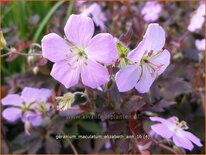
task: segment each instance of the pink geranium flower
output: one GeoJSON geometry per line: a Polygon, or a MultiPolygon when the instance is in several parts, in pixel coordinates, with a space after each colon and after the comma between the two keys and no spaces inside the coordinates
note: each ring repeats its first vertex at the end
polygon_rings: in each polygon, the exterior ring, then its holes
{"type": "Polygon", "coordinates": [[[201,51],[204,51],[205,49],[205,39],[200,39],[202,40],[196,40],[195,43],[197,49],[201,51]]]}
{"type": "Polygon", "coordinates": [[[165,48],[163,51],[163,49],[165,42],[165,32],[161,26],[158,25],[160,24],[152,23],[154,24],[149,24],[149,25],[143,38],[143,39],[135,49],[131,51],[128,55],[128,59],[135,63],[130,65],[129,65],[119,71],[118,72],[115,77],[118,88],[120,92],[124,92],[130,90],[134,87],[141,93],[143,93],[148,92],[152,84],[157,77],[158,76],[164,72],[164,71],[170,63],[170,52],[168,52],[165,48]]]}
{"type": "Polygon", "coordinates": [[[146,3],[142,10],[141,9],[141,14],[142,14],[145,21],[148,22],[152,22],[156,21],[159,17],[162,10],[162,5],[159,4],[159,3],[152,1],[148,1],[150,2],[146,2],[146,3]]]}
{"type": "Polygon", "coordinates": [[[105,28],[106,28],[104,23],[106,22],[106,18],[105,15],[101,9],[101,6],[99,4],[95,3],[94,3],[87,8],[82,11],[81,15],[88,16],[90,16],[91,15],[93,20],[97,27],[98,26],[99,26],[101,30],[105,30],[105,28]]]}
{"type": "Polygon", "coordinates": [[[197,14],[201,16],[205,16],[205,3],[201,3],[198,8],[197,7],[196,14],[197,14]]]}
{"type": "Polygon", "coordinates": [[[201,4],[193,15],[190,20],[190,24],[188,25],[188,29],[190,32],[194,32],[202,28],[204,24],[205,20],[205,4],[203,4],[205,3],[201,4]]]}
{"type": "Polygon", "coordinates": [[[68,20],[65,26],[64,30],[66,37],[65,39],[62,38],[55,33],[51,33],[45,36],[42,40],[42,48],[43,56],[51,61],[55,63],[50,74],[57,80],[63,84],[67,88],[68,88],[77,84],[81,75],[81,79],[83,84],[92,88],[96,88],[105,83],[109,81],[109,74],[107,68],[103,64],[112,64],[117,59],[118,55],[115,43],[113,38],[110,34],[106,33],[101,33],[97,35],[92,38],[94,31],[94,24],[91,18],[80,15],[71,15],[68,20]]]}
{"type": "Polygon", "coordinates": [[[184,130],[188,129],[186,122],[182,121],[180,123],[177,117],[170,117],[169,119],[165,119],[160,117],[150,117],[150,120],[159,122],[160,123],[151,126],[152,130],[157,134],[166,139],[172,138],[174,144],[180,147],[182,147],[191,151],[192,150],[194,146],[193,146],[192,142],[198,146],[201,147],[202,145],[199,138],[198,138],[193,134],[184,130]]]}
{"type": "Polygon", "coordinates": [[[42,102],[46,102],[46,100],[50,97],[52,93],[51,90],[42,88],[42,89],[33,88],[27,87],[25,87],[22,92],[21,95],[21,96],[17,94],[10,94],[5,97],[1,100],[3,105],[6,106],[10,106],[3,110],[2,114],[5,119],[10,122],[14,122],[18,119],[21,118],[23,122],[29,121],[35,126],[40,125],[42,121],[42,116],[40,112],[35,108],[37,108],[39,103],[42,102]]]}

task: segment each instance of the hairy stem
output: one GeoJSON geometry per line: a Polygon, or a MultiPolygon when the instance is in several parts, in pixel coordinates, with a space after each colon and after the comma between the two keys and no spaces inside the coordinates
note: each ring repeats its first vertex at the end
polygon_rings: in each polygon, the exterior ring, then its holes
{"type": "Polygon", "coordinates": [[[10,52],[0,55],[0,57],[4,57],[9,55],[13,53],[20,54],[18,55],[25,56],[43,56],[41,54],[37,53],[23,53],[15,51],[10,51],[10,52]]]}

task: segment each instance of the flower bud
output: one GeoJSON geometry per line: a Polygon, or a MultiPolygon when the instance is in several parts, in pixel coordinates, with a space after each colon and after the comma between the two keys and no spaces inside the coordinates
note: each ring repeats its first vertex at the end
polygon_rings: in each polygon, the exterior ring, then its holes
{"type": "Polygon", "coordinates": [[[36,68],[35,66],[32,70],[35,75],[38,73],[39,69],[40,68],[36,66],[36,68]]]}
{"type": "Polygon", "coordinates": [[[64,96],[58,97],[55,98],[58,100],[59,100],[59,102],[57,106],[57,110],[64,111],[65,111],[70,108],[72,107],[70,106],[74,103],[75,99],[75,95],[69,92],[69,93],[64,94],[64,96]]]}
{"type": "Polygon", "coordinates": [[[128,48],[119,41],[118,40],[116,44],[118,51],[119,55],[124,58],[125,57],[127,57],[127,55],[129,52],[128,48]]]}
{"type": "Polygon", "coordinates": [[[129,62],[127,58],[127,56],[129,52],[128,48],[119,41],[117,41],[116,45],[118,50],[119,56],[119,66],[120,68],[124,68],[128,63],[129,62]]]}
{"type": "Polygon", "coordinates": [[[27,63],[30,65],[35,61],[34,56],[28,56],[27,59],[27,63]]]}

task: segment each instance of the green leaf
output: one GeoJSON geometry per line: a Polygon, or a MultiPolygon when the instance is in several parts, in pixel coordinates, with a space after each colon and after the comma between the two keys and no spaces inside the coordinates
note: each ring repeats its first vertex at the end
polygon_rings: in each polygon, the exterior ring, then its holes
{"type": "Polygon", "coordinates": [[[73,8],[74,4],[74,0],[71,0],[68,8],[66,17],[69,18],[70,14],[71,15],[73,8]]]}
{"type": "Polygon", "coordinates": [[[67,129],[68,131],[68,135],[78,135],[78,127],[75,123],[73,126],[67,129]]]}
{"type": "Polygon", "coordinates": [[[39,38],[42,31],[53,14],[57,9],[57,8],[61,6],[65,1],[60,1],[58,2],[50,9],[48,13],[42,21],[39,26],[34,36],[33,41],[36,42],[39,38]]]}
{"type": "Polygon", "coordinates": [[[59,115],[55,115],[57,116],[54,116],[52,120],[54,123],[58,122],[66,120],[64,119],[66,118],[59,115]]]}
{"type": "Polygon", "coordinates": [[[79,123],[80,126],[86,130],[90,132],[97,133],[98,133],[102,130],[101,129],[98,123],[97,122],[87,121],[83,121],[79,123]]]}

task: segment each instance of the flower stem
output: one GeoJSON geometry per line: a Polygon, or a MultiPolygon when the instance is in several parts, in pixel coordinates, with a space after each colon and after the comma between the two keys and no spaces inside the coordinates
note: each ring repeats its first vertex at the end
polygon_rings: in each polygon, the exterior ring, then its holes
{"type": "Polygon", "coordinates": [[[68,138],[67,141],[72,149],[75,155],[78,155],[78,153],[76,149],[72,143],[68,138]]]}
{"type": "MultiPolygon", "coordinates": [[[[25,53],[19,52],[15,50],[12,50],[12,47],[11,49],[7,47],[3,48],[8,51],[7,53],[3,54],[0,55],[0,57],[4,57],[9,55],[13,53],[15,53],[22,56],[41,56],[42,58],[42,54],[38,53],[30,53],[32,52],[28,53],[25,53]]],[[[32,43],[31,46],[31,48],[35,47],[39,47],[37,48],[41,49],[41,45],[37,43],[32,43]]]]}
{"type": "Polygon", "coordinates": [[[72,94],[76,95],[80,95],[85,96],[87,95],[83,92],[75,92],[72,94]]]}
{"type": "MultiPolygon", "coordinates": [[[[116,155],[118,153],[114,143],[112,139],[109,139],[111,146],[112,150],[116,155]]],[[[109,121],[107,119],[105,122],[106,124],[107,129],[109,126],[109,121]]]]}
{"type": "MultiPolygon", "coordinates": [[[[78,155],[78,153],[75,147],[72,143],[70,139],[68,137],[66,140],[70,146],[73,151],[75,155],[78,155]]],[[[63,134],[65,134],[64,132],[63,134]]]]}
{"type": "Polygon", "coordinates": [[[94,96],[94,92],[93,92],[91,88],[90,90],[90,88],[85,86],[85,91],[87,95],[86,95],[90,104],[92,109],[96,108],[96,103],[95,105],[96,102],[94,96]]]}
{"type": "Polygon", "coordinates": [[[160,143],[157,141],[153,139],[152,140],[153,142],[160,147],[165,149],[175,154],[180,154],[177,152],[173,149],[161,143],[160,143]]]}
{"type": "Polygon", "coordinates": [[[18,55],[25,56],[43,56],[41,54],[37,53],[23,53],[15,51],[10,51],[10,52],[0,55],[0,57],[4,57],[9,55],[13,53],[20,54],[18,55]]]}

